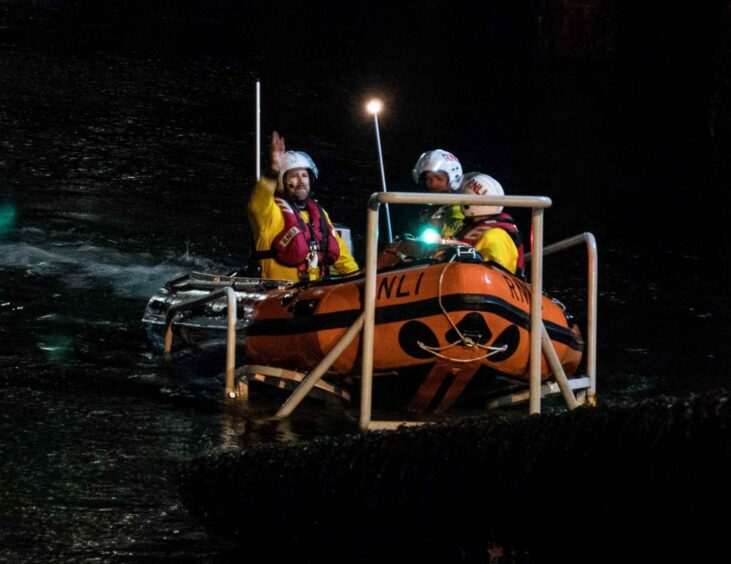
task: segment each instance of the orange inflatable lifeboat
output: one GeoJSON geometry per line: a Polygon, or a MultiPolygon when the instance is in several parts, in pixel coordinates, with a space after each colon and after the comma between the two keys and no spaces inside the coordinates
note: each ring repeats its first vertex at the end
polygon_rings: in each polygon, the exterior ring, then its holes
{"type": "MultiPolygon", "coordinates": [[[[374,347],[374,370],[383,372],[441,361],[455,364],[480,363],[511,377],[528,378],[530,285],[497,266],[477,260],[434,262],[434,258],[425,263],[395,265],[377,274],[374,347]]],[[[314,368],[355,321],[363,309],[363,277],[335,282],[323,282],[274,291],[256,305],[251,321],[246,329],[246,354],[252,362],[304,371],[314,368]]],[[[560,303],[544,295],[543,302],[543,321],[567,376],[574,375],[581,360],[583,341],[577,326],[560,303]]],[[[332,374],[347,374],[359,371],[360,338],[358,336],[331,367],[332,374]]],[[[546,379],[550,374],[544,358],[541,375],[546,379]]]]}

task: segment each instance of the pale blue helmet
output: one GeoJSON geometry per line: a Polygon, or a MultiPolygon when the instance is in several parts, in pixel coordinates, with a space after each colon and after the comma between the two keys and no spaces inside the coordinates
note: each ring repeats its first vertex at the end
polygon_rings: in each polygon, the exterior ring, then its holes
{"type": "Polygon", "coordinates": [[[318,175],[318,170],[314,162],[308,154],[302,151],[287,151],[285,154],[280,167],[280,180],[282,179],[287,171],[298,168],[303,168],[308,169],[313,179],[317,179],[318,175]]]}

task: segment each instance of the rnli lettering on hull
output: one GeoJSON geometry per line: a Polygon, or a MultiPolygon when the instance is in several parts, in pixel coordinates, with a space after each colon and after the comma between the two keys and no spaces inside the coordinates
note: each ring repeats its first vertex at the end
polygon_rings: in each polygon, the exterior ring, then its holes
{"type": "Polygon", "coordinates": [[[377,300],[381,300],[384,296],[387,300],[393,297],[398,298],[419,295],[419,292],[424,271],[419,273],[415,285],[412,279],[405,283],[408,273],[401,274],[383,277],[379,284],[377,292],[377,300]]]}
{"type": "MultiPolygon", "coordinates": [[[[407,280],[409,277],[409,273],[404,273],[391,276],[386,276],[382,278],[378,286],[377,295],[377,300],[386,299],[418,296],[424,273],[422,270],[419,274],[415,282],[412,280],[407,280]]],[[[516,278],[502,275],[513,299],[526,304],[530,304],[530,288],[526,283],[516,278]]]]}
{"type": "Polygon", "coordinates": [[[530,304],[530,290],[528,285],[516,278],[503,275],[503,277],[509,289],[512,298],[518,301],[522,301],[523,303],[530,304]]]}

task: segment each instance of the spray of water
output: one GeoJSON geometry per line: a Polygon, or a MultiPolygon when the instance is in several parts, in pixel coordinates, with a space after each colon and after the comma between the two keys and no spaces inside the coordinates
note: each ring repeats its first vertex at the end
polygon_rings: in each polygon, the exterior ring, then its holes
{"type": "Polygon", "coordinates": [[[226,266],[193,253],[188,244],[182,256],[170,250],[161,257],[154,257],[148,252],[126,252],[115,248],[96,245],[84,240],[63,241],[33,229],[14,241],[0,242],[0,267],[20,269],[31,275],[52,276],[74,290],[97,287],[101,284],[109,285],[118,296],[129,298],[147,298],[165,282],[192,270],[204,272],[223,272],[227,270],[226,266]]]}

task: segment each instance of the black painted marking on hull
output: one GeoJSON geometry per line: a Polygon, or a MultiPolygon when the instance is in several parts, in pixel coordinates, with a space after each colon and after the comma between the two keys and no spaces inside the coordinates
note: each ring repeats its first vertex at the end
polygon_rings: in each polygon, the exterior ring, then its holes
{"type": "Polygon", "coordinates": [[[407,322],[400,328],[398,337],[399,345],[405,353],[415,358],[424,359],[433,358],[433,354],[420,347],[418,343],[420,342],[429,347],[439,347],[439,342],[436,336],[429,326],[422,322],[416,320],[412,320],[407,322]]]}

